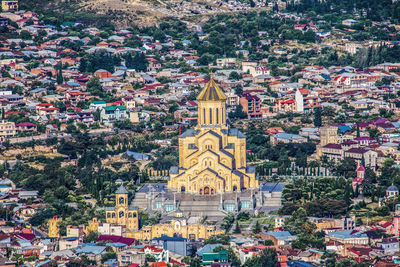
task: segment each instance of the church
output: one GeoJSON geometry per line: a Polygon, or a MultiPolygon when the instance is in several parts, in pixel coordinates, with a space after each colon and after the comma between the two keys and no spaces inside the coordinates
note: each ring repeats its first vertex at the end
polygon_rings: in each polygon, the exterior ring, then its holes
{"type": "Polygon", "coordinates": [[[144,184],[136,193],[133,201],[133,205],[150,213],[157,212],[168,215],[179,209],[185,217],[224,217],[227,213],[244,211],[251,212],[265,208],[273,210],[281,207],[281,196],[284,183],[268,183],[260,184],[254,166],[248,166],[246,160],[246,137],[240,130],[227,126],[227,109],[226,105],[227,97],[211,76],[209,81],[197,96],[198,106],[198,116],[197,125],[192,129],[187,130],[179,136],[179,153],[178,166],[171,167],[170,176],[167,183],[144,184]]]}
{"type": "Polygon", "coordinates": [[[237,129],[230,128],[226,123],[226,102],[227,98],[225,94],[219,87],[212,78],[197,97],[198,103],[198,124],[194,129],[190,129],[183,133],[179,138],[179,166],[170,168],[170,178],[168,182],[168,189],[180,192],[203,195],[210,195],[240,191],[251,188],[256,189],[259,185],[256,176],[255,167],[249,167],[246,163],[246,136],[237,129]]]}

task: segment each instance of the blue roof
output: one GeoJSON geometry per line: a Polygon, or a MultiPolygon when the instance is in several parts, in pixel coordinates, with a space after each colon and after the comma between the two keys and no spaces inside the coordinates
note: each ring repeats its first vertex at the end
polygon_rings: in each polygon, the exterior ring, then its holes
{"type": "Polygon", "coordinates": [[[152,184],[146,184],[141,187],[137,192],[142,193],[148,193],[150,190],[150,186],[152,190],[152,191],[157,192],[162,192],[162,191],[166,192],[167,190],[167,183],[156,183],[152,184]]]}
{"type": "Polygon", "coordinates": [[[114,243],[108,243],[107,245],[115,247],[123,247],[128,246],[126,244],[118,242],[114,243]]]}
{"type": "Polygon", "coordinates": [[[128,151],[125,153],[129,156],[130,156],[134,157],[137,160],[148,160],[150,157],[148,155],[141,153],[129,151],[128,151]]]}
{"type": "Polygon", "coordinates": [[[262,191],[275,192],[282,192],[285,185],[285,183],[264,183],[262,186],[262,191]]]}
{"type": "Polygon", "coordinates": [[[393,185],[389,186],[386,190],[387,191],[399,191],[397,187],[398,186],[393,185]]]}
{"type": "Polygon", "coordinates": [[[102,253],[106,248],[105,246],[100,246],[88,244],[84,244],[75,249],[75,252],[78,254],[91,254],[98,255],[102,253]]]}
{"type": "Polygon", "coordinates": [[[162,241],[185,241],[188,239],[181,237],[174,237],[164,236],[160,236],[162,237],[154,238],[153,239],[153,240],[162,241]]]}
{"type": "Polygon", "coordinates": [[[328,233],[328,236],[333,236],[339,238],[347,239],[348,238],[359,238],[368,237],[366,234],[352,230],[343,230],[345,231],[340,231],[328,233]]]}
{"type": "Polygon", "coordinates": [[[201,257],[204,253],[213,253],[215,248],[223,245],[221,244],[208,244],[206,245],[197,251],[196,254],[201,257]]]}
{"type": "Polygon", "coordinates": [[[343,133],[347,131],[350,131],[351,129],[351,127],[346,125],[340,125],[342,126],[338,126],[338,129],[343,133]]]}
{"type": "Polygon", "coordinates": [[[50,260],[45,260],[45,261],[38,263],[40,264],[35,265],[35,267],[45,266],[45,265],[50,263],[52,261],[50,260]]]}
{"type": "Polygon", "coordinates": [[[282,139],[286,139],[290,140],[295,139],[302,139],[305,137],[298,136],[300,135],[285,133],[278,133],[274,135],[275,138],[282,139]]]}
{"type": "Polygon", "coordinates": [[[314,267],[317,266],[310,263],[303,261],[288,261],[287,264],[287,266],[296,267],[314,267]]]}
{"type": "Polygon", "coordinates": [[[284,240],[289,239],[293,239],[297,238],[296,236],[292,235],[291,235],[289,231],[281,231],[277,232],[266,232],[267,235],[270,235],[276,238],[277,239],[284,240]]]}

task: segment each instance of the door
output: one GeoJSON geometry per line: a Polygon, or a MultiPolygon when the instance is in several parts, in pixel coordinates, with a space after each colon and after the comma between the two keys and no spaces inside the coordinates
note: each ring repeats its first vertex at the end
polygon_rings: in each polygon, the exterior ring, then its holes
{"type": "Polygon", "coordinates": [[[204,194],[206,195],[210,194],[210,190],[209,187],[205,187],[204,190],[204,194]]]}

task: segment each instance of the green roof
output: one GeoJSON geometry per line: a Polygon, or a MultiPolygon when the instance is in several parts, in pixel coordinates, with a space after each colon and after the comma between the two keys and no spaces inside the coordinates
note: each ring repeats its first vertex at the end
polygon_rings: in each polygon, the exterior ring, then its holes
{"type": "Polygon", "coordinates": [[[92,104],[106,104],[106,102],[102,100],[100,101],[93,101],[92,104]]]}
{"type": "Polygon", "coordinates": [[[226,250],[222,250],[217,253],[204,253],[202,256],[202,261],[203,263],[210,262],[221,262],[228,261],[228,253],[226,250]]]}
{"type": "Polygon", "coordinates": [[[126,110],[126,107],[124,106],[108,106],[103,108],[108,111],[114,111],[118,109],[121,110],[126,110]]]}

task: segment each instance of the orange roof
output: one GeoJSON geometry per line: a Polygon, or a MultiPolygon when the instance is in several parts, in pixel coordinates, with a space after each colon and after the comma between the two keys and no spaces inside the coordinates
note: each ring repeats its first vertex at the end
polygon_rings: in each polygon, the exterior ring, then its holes
{"type": "Polygon", "coordinates": [[[161,262],[155,262],[150,265],[152,267],[167,267],[168,265],[163,261],[161,262]]]}
{"type": "Polygon", "coordinates": [[[299,89],[300,93],[304,95],[305,94],[309,94],[310,92],[310,90],[306,89],[299,89]]]}

